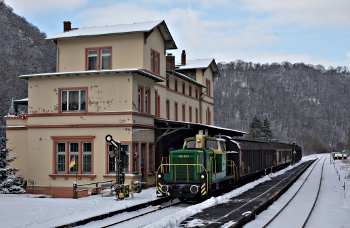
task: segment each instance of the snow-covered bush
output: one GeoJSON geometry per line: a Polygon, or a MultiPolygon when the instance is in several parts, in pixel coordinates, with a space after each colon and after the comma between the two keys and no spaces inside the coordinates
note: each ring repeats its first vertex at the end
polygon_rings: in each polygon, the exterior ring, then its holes
{"type": "Polygon", "coordinates": [[[23,180],[20,176],[15,173],[19,171],[19,168],[17,168],[9,167],[9,163],[15,160],[18,157],[9,157],[9,154],[11,150],[6,148],[6,138],[2,137],[0,137],[0,194],[18,194],[26,192],[23,188],[23,180]]]}

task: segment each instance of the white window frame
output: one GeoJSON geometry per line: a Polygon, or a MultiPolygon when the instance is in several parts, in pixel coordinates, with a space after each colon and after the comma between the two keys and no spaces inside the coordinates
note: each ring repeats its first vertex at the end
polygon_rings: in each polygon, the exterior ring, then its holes
{"type": "Polygon", "coordinates": [[[149,89],[145,89],[145,113],[150,113],[149,110],[149,96],[150,90],[149,89]]]}
{"type": "Polygon", "coordinates": [[[74,158],[75,156],[75,165],[72,167],[70,168],[69,166],[69,174],[73,174],[78,173],[79,159],[79,142],[70,142],[68,143],[69,153],[69,164],[71,161],[73,156],[74,158]],[[76,144],[76,150],[75,152],[75,148],[72,148],[73,144],[76,144]]]}
{"type": "Polygon", "coordinates": [[[86,48],[86,70],[102,70],[111,69],[112,57],[111,59],[112,51],[112,47],[101,47],[99,48],[86,48]],[[109,62],[107,66],[103,67],[104,64],[103,57],[108,57],[108,62],[109,62]],[[90,61],[93,63],[90,64],[90,63],[89,59],[94,58],[94,61],[90,61]],[[104,51],[108,51],[107,53],[103,53],[104,51]],[[92,64],[94,64],[95,65],[91,65],[92,64]]]}
{"type": "Polygon", "coordinates": [[[86,109],[86,98],[87,92],[84,88],[83,90],[61,90],[61,112],[76,112],[85,111],[86,109]],[[77,104],[76,101],[72,101],[71,96],[75,96],[72,94],[76,92],[78,92],[78,100],[77,104]],[[82,105],[83,101],[85,105],[82,105]]]}
{"type": "Polygon", "coordinates": [[[87,50],[87,70],[96,70],[98,67],[98,50],[94,49],[90,49],[92,50],[87,50]],[[90,58],[94,58],[95,59],[94,63],[95,62],[93,66],[90,65],[90,58]]]}
{"type": "Polygon", "coordinates": [[[100,69],[102,70],[106,69],[110,69],[111,57],[111,49],[101,49],[100,52],[100,69]],[[105,67],[103,67],[104,64],[103,57],[109,56],[107,57],[109,57],[108,62],[109,60],[108,67],[103,68],[105,67]],[[103,53],[103,51],[109,51],[109,53],[103,53]]]}
{"type": "Polygon", "coordinates": [[[91,149],[92,151],[92,146],[91,142],[82,142],[81,150],[82,150],[82,174],[91,173],[92,167],[92,156],[91,149]],[[84,144],[90,144],[90,150],[85,150],[84,144]],[[88,159],[86,159],[86,156],[91,157],[88,159]]]}
{"type": "Polygon", "coordinates": [[[64,174],[65,172],[65,167],[66,155],[65,151],[66,147],[66,143],[64,142],[57,142],[56,145],[56,173],[59,174],[64,174]],[[60,160],[59,157],[62,156],[63,156],[63,163],[61,162],[60,164],[60,160]],[[63,144],[63,149],[61,145],[60,147],[59,144],[63,144]],[[62,166],[63,164],[63,168],[62,166]]]}

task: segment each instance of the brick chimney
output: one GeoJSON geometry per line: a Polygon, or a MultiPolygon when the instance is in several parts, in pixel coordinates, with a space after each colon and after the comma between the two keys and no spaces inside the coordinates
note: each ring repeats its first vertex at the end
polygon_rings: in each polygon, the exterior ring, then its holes
{"type": "Polygon", "coordinates": [[[71,29],[71,22],[69,21],[65,21],[63,22],[64,26],[64,32],[70,31],[71,29]]]}
{"type": "Polygon", "coordinates": [[[170,53],[168,53],[166,57],[166,68],[172,70],[176,69],[175,68],[175,56],[174,56],[170,53]]]}
{"type": "Polygon", "coordinates": [[[181,64],[182,66],[186,65],[186,55],[185,50],[183,50],[181,56],[181,64]]]}

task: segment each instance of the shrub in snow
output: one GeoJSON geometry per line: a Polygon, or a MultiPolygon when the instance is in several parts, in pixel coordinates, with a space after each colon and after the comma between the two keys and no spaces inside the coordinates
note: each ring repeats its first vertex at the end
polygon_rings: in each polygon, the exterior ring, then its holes
{"type": "Polygon", "coordinates": [[[0,137],[0,194],[20,194],[25,192],[22,182],[23,182],[23,178],[16,174],[19,170],[20,169],[16,168],[9,167],[9,163],[15,160],[18,157],[8,157],[9,154],[11,150],[6,148],[6,140],[4,137],[0,137]]]}

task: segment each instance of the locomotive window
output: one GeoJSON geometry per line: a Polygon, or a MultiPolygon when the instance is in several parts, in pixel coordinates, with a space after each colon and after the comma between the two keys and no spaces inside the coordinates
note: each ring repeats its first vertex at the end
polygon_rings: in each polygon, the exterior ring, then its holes
{"type": "Polygon", "coordinates": [[[218,149],[217,142],[216,140],[206,140],[206,143],[205,148],[210,148],[211,147],[215,149],[218,149]]]}
{"type": "Polygon", "coordinates": [[[219,141],[220,145],[222,151],[225,151],[225,142],[223,141],[219,141]]]}
{"type": "Polygon", "coordinates": [[[203,153],[202,152],[198,152],[198,160],[197,164],[198,162],[197,171],[199,173],[203,171],[203,167],[200,165],[198,164],[204,164],[203,161],[203,153]]]}
{"type": "Polygon", "coordinates": [[[192,141],[187,141],[186,144],[186,148],[195,148],[195,140],[190,140],[192,141]]]}

